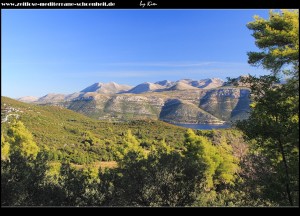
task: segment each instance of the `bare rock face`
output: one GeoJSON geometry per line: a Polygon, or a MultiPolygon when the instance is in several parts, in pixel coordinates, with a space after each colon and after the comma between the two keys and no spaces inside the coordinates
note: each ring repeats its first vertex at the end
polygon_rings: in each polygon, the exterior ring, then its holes
{"type": "Polygon", "coordinates": [[[167,80],[165,80],[161,81],[155,82],[155,84],[158,84],[165,87],[170,87],[174,85],[175,83],[175,82],[167,80]]]}
{"type": "Polygon", "coordinates": [[[49,94],[48,94],[40,98],[35,102],[40,103],[52,103],[63,102],[65,98],[66,95],[62,94],[59,94],[51,93],[49,94]]]}
{"type": "Polygon", "coordinates": [[[200,98],[200,108],[212,114],[217,117],[226,121],[237,119],[242,119],[246,117],[249,110],[250,99],[249,98],[250,91],[248,89],[232,88],[222,88],[224,89],[211,90],[207,91],[204,97],[200,98]]]}
{"type": "Polygon", "coordinates": [[[191,103],[186,102],[176,99],[170,99],[172,100],[168,100],[162,108],[162,110],[160,114],[160,119],[167,122],[174,123],[191,123],[195,124],[204,123],[219,123],[220,121],[219,119],[208,113],[191,103]]]}
{"type": "Polygon", "coordinates": [[[195,80],[185,79],[174,82],[165,80],[154,83],[143,83],[133,88],[129,86],[112,83],[102,84],[104,83],[96,83],[79,92],[67,95],[59,94],[49,94],[37,99],[32,99],[33,103],[60,105],[77,112],[79,112],[94,118],[98,119],[119,121],[148,118],[161,120],[173,123],[222,123],[225,121],[233,121],[247,118],[248,114],[250,101],[249,96],[250,92],[248,88],[243,88],[231,86],[223,86],[223,81],[216,78],[196,81],[195,80]]]}
{"type": "Polygon", "coordinates": [[[246,89],[226,87],[228,88],[210,89],[211,90],[199,89],[179,90],[147,93],[139,94],[127,94],[105,95],[94,93],[93,96],[85,94],[80,100],[70,101],[66,107],[75,111],[78,111],[93,117],[100,119],[109,119],[113,117],[114,119],[125,120],[145,118],[159,119],[165,121],[173,123],[223,123],[221,122],[247,118],[249,108],[249,90],[246,89]]]}
{"type": "Polygon", "coordinates": [[[163,100],[159,98],[154,99],[150,97],[141,96],[129,95],[118,95],[111,98],[106,105],[105,110],[107,112],[114,112],[119,113],[132,114],[144,116],[151,116],[155,117],[158,113],[160,108],[163,104],[163,100]]]}
{"type": "Polygon", "coordinates": [[[108,83],[96,83],[82,90],[81,92],[94,92],[106,94],[114,94],[127,91],[131,89],[133,87],[128,85],[123,85],[112,82],[108,83]]]}
{"type": "Polygon", "coordinates": [[[176,91],[177,90],[181,91],[186,90],[199,89],[197,88],[192,86],[184,82],[178,82],[171,87],[166,90],[172,91],[176,91]]]}
{"type": "Polygon", "coordinates": [[[39,98],[38,97],[30,96],[27,96],[23,97],[16,99],[22,102],[29,103],[31,103],[36,102],[39,98]]]}
{"type": "Polygon", "coordinates": [[[213,78],[209,79],[197,80],[186,79],[180,80],[176,82],[182,82],[194,87],[196,87],[202,89],[210,89],[217,88],[223,86],[224,82],[224,81],[218,78],[213,78]]]}
{"type": "Polygon", "coordinates": [[[141,84],[140,84],[130,90],[125,93],[128,93],[139,94],[147,92],[153,92],[159,90],[166,88],[165,87],[158,84],[146,82],[141,84]]]}

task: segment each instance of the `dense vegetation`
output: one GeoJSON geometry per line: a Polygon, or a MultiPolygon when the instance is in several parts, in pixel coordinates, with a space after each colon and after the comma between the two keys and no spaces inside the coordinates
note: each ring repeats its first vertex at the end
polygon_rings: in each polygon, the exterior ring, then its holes
{"type": "MultiPolygon", "coordinates": [[[[175,148],[180,148],[183,141],[184,128],[179,127],[159,121],[146,120],[142,121],[132,121],[120,123],[112,123],[105,121],[97,121],[80,114],[74,112],[57,106],[41,106],[23,103],[6,97],[1,97],[1,101],[2,119],[9,114],[5,112],[5,109],[13,109],[12,113],[19,114],[19,120],[23,122],[26,127],[32,134],[35,142],[41,147],[48,148],[51,153],[54,160],[60,160],[64,159],[77,164],[82,164],[97,161],[110,161],[115,159],[114,149],[118,148],[125,143],[124,139],[129,130],[146,149],[151,146],[163,141],[175,148]]],[[[1,132],[5,134],[8,128],[8,122],[15,118],[11,116],[7,122],[2,123],[1,132]]]]}
{"type": "Polygon", "coordinates": [[[2,157],[1,170],[1,198],[3,206],[20,205],[49,205],[78,206],[82,205],[97,206],[164,206],[221,205],[235,205],[236,196],[228,196],[240,180],[238,175],[240,171],[238,163],[244,155],[234,154],[234,148],[227,143],[241,138],[240,133],[225,130],[224,134],[230,134],[226,140],[221,132],[212,131],[196,134],[191,130],[186,131],[181,149],[177,150],[163,142],[157,145],[150,146],[149,150],[145,150],[141,144],[130,132],[125,135],[125,148],[117,152],[117,158],[118,166],[113,169],[102,169],[98,171],[95,166],[87,165],[81,170],[64,161],[60,163],[51,161],[47,149],[40,148],[34,141],[31,134],[22,123],[19,121],[11,124],[1,142],[2,157]]]}
{"type": "Polygon", "coordinates": [[[298,10],[283,10],[280,12],[271,11],[269,21],[259,17],[255,17],[255,21],[249,23],[247,27],[253,31],[253,35],[260,52],[248,52],[249,63],[255,66],[260,66],[271,71],[270,75],[259,77],[250,76],[241,81],[250,84],[251,90],[252,107],[249,119],[239,122],[237,125],[245,134],[246,139],[254,141],[255,145],[251,145],[251,150],[248,156],[248,166],[244,169],[255,168],[255,175],[247,177],[252,178],[253,182],[251,193],[259,197],[268,198],[281,205],[299,205],[299,14],[298,10]],[[284,84],[278,84],[283,75],[286,79],[284,84]]]}
{"type": "Polygon", "coordinates": [[[161,122],[149,121],[140,121],[112,123],[93,120],[81,115],[59,107],[47,106],[42,107],[21,103],[2,96],[3,121],[1,131],[1,206],[8,206],[297,206],[299,202],[299,51],[299,12],[286,10],[281,12],[270,12],[270,20],[265,20],[258,17],[247,26],[252,30],[258,46],[263,52],[249,52],[249,63],[262,66],[271,71],[271,75],[257,78],[250,76],[241,80],[251,86],[251,111],[248,119],[237,123],[237,129],[198,131],[188,130],[161,122]],[[109,168],[97,167],[92,161],[115,161],[116,165],[109,168]],[[288,80],[283,84],[278,84],[279,76],[284,73],[288,80]],[[13,114],[20,115],[8,118],[8,110],[13,114]]]}
{"type": "Polygon", "coordinates": [[[243,140],[240,132],[232,130],[197,131],[197,136],[193,131],[156,121],[139,121],[112,123],[94,120],[60,107],[31,105],[25,104],[2,96],[3,119],[8,115],[7,110],[13,110],[9,113],[19,114],[18,121],[12,115],[7,121],[2,123],[1,140],[1,151],[2,205],[6,206],[50,205],[72,206],[77,205],[97,205],[112,206],[117,205],[142,206],[146,205],[155,206],[166,205],[170,206],[201,205],[224,205],[214,200],[218,199],[216,191],[226,191],[235,184],[239,170],[238,162],[245,154],[247,147],[243,140]],[[117,161],[112,169],[104,169],[92,161],[117,161]],[[79,143],[70,150],[61,144],[69,140],[79,143]],[[205,198],[198,196],[201,189],[205,188],[205,198]],[[93,153],[91,146],[99,154],[92,160],[93,153]],[[101,145],[102,138],[107,142],[104,149],[101,145]],[[76,157],[73,152],[81,152],[81,155],[76,157]],[[112,155],[104,159],[103,155],[112,155]],[[74,130],[64,130],[68,127],[74,130]]]}

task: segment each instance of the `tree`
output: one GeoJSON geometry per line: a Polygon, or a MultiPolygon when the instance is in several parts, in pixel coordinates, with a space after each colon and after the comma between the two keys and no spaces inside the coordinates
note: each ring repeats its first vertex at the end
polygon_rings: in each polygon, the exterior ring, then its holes
{"type": "Polygon", "coordinates": [[[8,160],[9,157],[10,147],[9,143],[7,142],[3,134],[1,132],[1,160],[6,161],[4,160],[8,160]]]}
{"type": "Polygon", "coordinates": [[[254,30],[252,35],[255,39],[255,44],[263,51],[259,52],[248,52],[249,60],[248,59],[249,64],[256,66],[261,66],[266,69],[270,70],[276,75],[280,73],[285,66],[289,66],[291,65],[295,67],[299,67],[299,14],[298,10],[283,10],[279,12],[270,11],[269,17],[268,21],[262,18],[257,16],[254,17],[255,21],[248,23],[247,26],[250,30],[254,30]]]}
{"type": "Polygon", "coordinates": [[[10,144],[12,153],[16,152],[20,154],[23,157],[27,159],[35,159],[39,151],[39,147],[37,145],[34,141],[31,133],[29,132],[21,121],[17,121],[9,128],[7,133],[8,135],[8,141],[10,144]]]}
{"type": "Polygon", "coordinates": [[[192,130],[188,130],[184,145],[186,150],[180,151],[172,150],[163,142],[158,147],[154,149],[145,157],[141,157],[139,152],[133,148],[124,155],[123,159],[117,168],[101,175],[99,180],[103,180],[101,186],[106,186],[106,190],[111,193],[106,200],[106,205],[131,206],[190,206],[195,204],[203,206],[207,206],[208,202],[202,202],[202,197],[212,192],[216,193],[223,192],[231,185],[235,184],[236,175],[238,168],[237,159],[233,156],[231,147],[225,143],[215,146],[208,140],[204,137],[195,135],[192,130]]]}
{"type": "Polygon", "coordinates": [[[149,154],[147,158],[140,158],[138,152],[130,151],[125,156],[122,163],[122,167],[119,167],[103,174],[99,178],[104,181],[100,186],[106,185],[106,193],[112,192],[107,199],[106,205],[119,206],[190,206],[196,200],[200,183],[203,175],[198,166],[195,166],[183,158],[179,153],[174,151],[170,153],[153,151],[149,154]]]}
{"type": "Polygon", "coordinates": [[[1,204],[6,206],[25,205],[35,205],[40,202],[40,198],[42,197],[41,190],[42,184],[47,168],[46,159],[43,152],[40,152],[38,147],[34,141],[30,132],[25,127],[22,122],[16,122],[10,126],[8,130],[8,135],[7,142],[5,141],[2,149],[8,149],[4,146],[9,144],[10,148],[7,152],[5,158],[1,158],[1,204]]]}
{"type": "Polygon", "coordinates": [[[183,153],[186,157],[190,159],[191,163],[198,163],[203,170],[205,179],[204,189],[208,191],[212,189],[216,189],[216,187],[222,184],[233,184],[238,170],[238,158],[234,157],[232,151],[232,147],[225,143],[215,146],[206,138],[202,136],[198,136],[189,128],[186,134],[186,139],[185,144],[187,147],[186,151],[183,153]]]}
{"type": "Polygon", "coordinates": [[[120,164],[122,167],[122,161],[125,155],[127,155],[128,152],[134,152],[138,153],[140,159],[145,157],[146,155],[145,151],[144,150],[137,139],[136,138],[132,133],[131,130],[127,130],[127,133],[125,133],[123,138],[123,142],[122,146],[117,146],[114,150],[115,156],[116,154],[116,160],[121,163],[120,164]]]}
{"type": "Polygon", "coordinates": [[[248,23],[247,27],[252,30],[256,45],[263,51],[259,52],[248,52],[249,64],[256,66],[260,66],[271,71],[271,75],[263,76],[258,78],[251,76],[242,80],[250,85],[252,102],[250,116],[247,120],[241,121],[237,123],[237,127],[243,131],[248,139],[255,140],[253,153],[261,156],[270,167],[270,173],[274,182],[261,185],[261,190],[272,200],[277,202],[281,205],[289,205],[293,206],[299,198],[299,137],[299,30],[299,15],[298,10],[283,10],[279,12],[270,11],[270,16],[268,20],[255,16],[255,21],[248,23]],[[286,84],[279,84],[280,76],[284,74],[287,76],[286,84]],[[272,190],[268,185],[273,185],[272,190]]]}
{"type": "Polygon", "coordinates": [[[86,145],[91,146],[95,145],[98,141],[96,137],[94,137],[94,136],[90,131],[86,131],[82,133],[82,137],[83,137],[82,143],[86,145]]]}
{"type": "Polygon", "coordinates": [[[90,206],[101,205],[101,194],[98,193],[97,188],[97,184],[99,184],[98,174],[98,170],[94,167],[87,167],[83,169],[74,168],[69,164],[62,164],[60,171],[61,175],[60,183],[65,197],[63,201],[63,205],[70,206],[90,206]]]}

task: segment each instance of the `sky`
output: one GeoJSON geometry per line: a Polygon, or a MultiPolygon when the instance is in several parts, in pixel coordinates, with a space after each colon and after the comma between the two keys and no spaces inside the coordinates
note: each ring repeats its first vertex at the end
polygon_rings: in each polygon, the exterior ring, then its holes
{"type": "Polygon", "coordinates": [[[258,15],[264,18],[268,18],[268,10],[163,10],[54,10],[25,10],[1,10],[2,14],[1,33],[2,40],[1,57],[1,89],[2,95],[14,98],[25,96],[36,96],[40,97],[49,93],[61,93],[68,94],[79,91],[97,82],[115,82],[121,84],[128,84],[133,86],[145,82],[154,82],[167,79],[174,81],[185,78],[197,80],[216,77],[226,80],[226,77],[237,77],[244,74],[261,75],[270,73],[247,64],[247,51],[258,51],[250,30],[246,28],[247,23],[253,21],[253,16],[258,15]]]}

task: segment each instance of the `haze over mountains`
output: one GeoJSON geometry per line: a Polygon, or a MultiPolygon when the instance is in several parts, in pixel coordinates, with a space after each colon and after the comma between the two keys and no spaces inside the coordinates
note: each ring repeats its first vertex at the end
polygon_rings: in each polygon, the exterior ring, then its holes
{"type": "Polygon", "coordinates": [[[117,121],[123,121],[137,119],[159,119],[167,122],[176,123],[224,123],[222,122],[246,118],[249,110],[249,89],[224,85],[224,81],[216,77],[211,79],[197,80],[185,79],[174,81],[164,80],[153,83],[147,82],[142,83],[136,86],[123,85],[112,82],[108,83],[96,83],[78,92],[66,95],[62,94],[48,94],[40,98],[28,97],[19,98],[18,100],[29,103],[46,104],[61,106],[89,116],[98,119],[117,121]]]}

